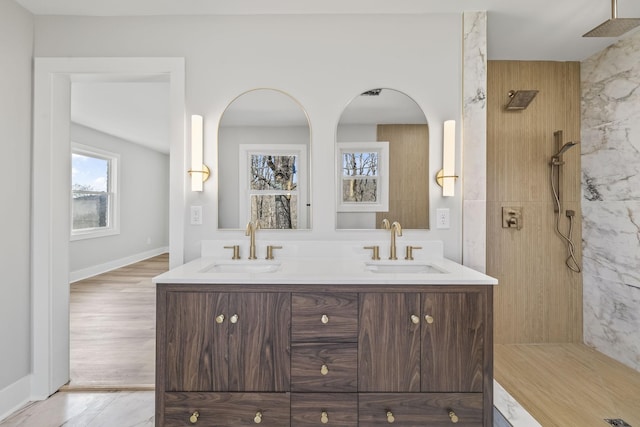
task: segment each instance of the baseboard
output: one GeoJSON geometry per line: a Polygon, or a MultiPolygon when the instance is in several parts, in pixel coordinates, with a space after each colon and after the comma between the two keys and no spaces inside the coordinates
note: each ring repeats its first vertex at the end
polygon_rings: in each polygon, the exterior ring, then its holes
{"type": "Polygon", "coordinates": [[[4,420],[31,400],[30,392],[31,390],[31,375],[28,375],[1,390],[0,391],[0,421],[4,420]]]}
{"type": "Polygon", "coordinates": [[[160,247],[147,251],[101,264],[83,269],[74,271],[69,274],[71,284],[72,283],[100,274],[138,262],[170,251],[168,247],[160,247]]]}

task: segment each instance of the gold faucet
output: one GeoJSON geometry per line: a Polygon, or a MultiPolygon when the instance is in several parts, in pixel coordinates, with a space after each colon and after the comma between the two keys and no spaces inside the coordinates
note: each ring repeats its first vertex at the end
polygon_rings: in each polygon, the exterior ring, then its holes
{"type": "Polygon", "coordinates": [[[251,221],[247,224],[245,236],[250,236],[250,242],[249,255],[248,259],[252,260],[257,259],[256,254],[255,234],[256,230],[260,228],[258,222],[251,221]]]}
{"type": "Polygon", "coordinates": [[[390,223],[388,219],[386,218],[385,217],[382,221],[382,228],[386,230],[389,230],[390,228],[390,223]]]}
{"type": "Polygon", "coordinates": [[[391,226],[390,229],[391,233],[391,237],[390,254],[389,259],[392,260],[397,260],[396,249],[396,235],[398,236],[402,236],[402,228],[399,222],[395,221],[391,226]]]}

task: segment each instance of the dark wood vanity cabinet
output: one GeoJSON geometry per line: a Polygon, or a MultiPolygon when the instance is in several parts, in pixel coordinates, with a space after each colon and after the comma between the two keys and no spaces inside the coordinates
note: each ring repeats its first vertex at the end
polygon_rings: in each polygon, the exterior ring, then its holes
{"type": "Polygon", "coordinates": [[[436,293],[360,293],[359,350],[359,369],[358,390],[369,392],[483,392],[485,336],[485,295],[479,292],[440,292],[436,293]]]}
{"type": "Polygon", "coordinates": [[[159,284],[157,297],[156,426],[191,425],[240,426],[247,425],[368,427],[392,423],[401,427],[432,425],[492,426],[492,287],[479,285],[459,286],[395,285],[386,287],[370,285],[179,285],[159,284]]]}

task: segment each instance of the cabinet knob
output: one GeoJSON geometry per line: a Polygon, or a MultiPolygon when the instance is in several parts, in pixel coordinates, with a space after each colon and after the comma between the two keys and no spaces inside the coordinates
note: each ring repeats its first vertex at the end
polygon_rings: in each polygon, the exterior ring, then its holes
{"type": "Polygon", "coordinates": [[[236,324],[238,321],[238,316],[239,315],[235,314],[231,316],[230,321],[232,324],[236,324]]]}
{"type": "Polygon", "coordinates": [[[392,412],[388,410],[386,414],[387,418],[387,422],[389,423],[393,423],[395,422],[395,418],[392,412]]]}
{"type": "Polygon", "coordinates": [[[324,324],[327,324],[329,321],[329,317],[325,314],[323,314],[321,318],[321,322],[324,324]]]}
{"type": "Polygon", "coordinates": [[[254,423],[258,424],[261,423],[262,419],[262,413],[261,411],[257,411],[254,418],[254,423]]]}
{"type": "Polygon", "coordinates": [[[215,319],[216,323],[220,324],[224,322],[225,316],[222,314],[218,315],[215,319]]]}
{"type": "Polygon", "coordinates": [[[411,320],[413,324],[418,324],[420,321],[419,317],[415,315],[411,315],[411,320]]]}
{"type": "Polygon", "coordinates": [[[452,423],[458,423],[459,419],[458,417],[453,410],[449,410],[448,414],[452,423]]]}
{"type": "Polygon", "coordinates": [[[425,315],[425,320],[428,324],[432,324],[434,323],[434,319],[433,317],[429,315],[425,315]]]}
{"type": "Polygon", "coordinates": [[[322,424],[327,424],[329,420],[327,411],[322,411],[320,420],[322,424]]]}
{"type": "Polygon", "coordinates": [[[329,371],[328,366],[325,364],[323,364],[320,371],[323,376],[327,375],[329,371]]]}
{"type": "Polygon", "coordinates": [[[196,411],[190,416],[189,421],[193,424],[197,423],[199,416],[200,415],[198,411],[196,411]]]}

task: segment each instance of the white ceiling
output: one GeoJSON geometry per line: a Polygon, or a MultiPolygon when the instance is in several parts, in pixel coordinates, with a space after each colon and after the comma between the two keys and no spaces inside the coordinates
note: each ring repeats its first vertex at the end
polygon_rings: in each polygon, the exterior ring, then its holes
{"type": "Polygon", "coordinates": [[[84,81],[76,81],[72,82],[71,99],[71,121],[163,153],[169,153],[169,125],[170,121],[169,106],[169,86],[168,82],[148,81],[140,81],[114,81],[106,82],[84,81]]]}
{"type": "MultiPolygon", "coordinates": [[[[611,2],[607,0],[351,0],[14,0],[36,15],[140,16],[171,15],[316,14],[391,14],[458,13],[465,11],[484,10],[488,12],[488,60],[535,60],[580,61],[616,42],[618,38],[582,38],[583,34],[611,17],[611,2]]],[[[167,95],[162,85],[156,84],[154,89],[147,81],[137,88],[130,83],[121,83],[119,88],[112,81],[110,90],[89,84],[85,85],[77,96],[73,120],[110,133],[113,124],[106,123],[107,117],[112,117],[122,131],[118,136],[168,153],[168,130],[152,123],[165,123],[168,111],[160,111],[168,104],[157,102],[141,105],[140,101],[149,96],[156,100],[167,95]]],[[[620,18],[640,18],[640,0],[618,0],[617,11],[620,18]]],[[[622,37],[626,37],[640,30],[635,29],[622,37]]]]}

